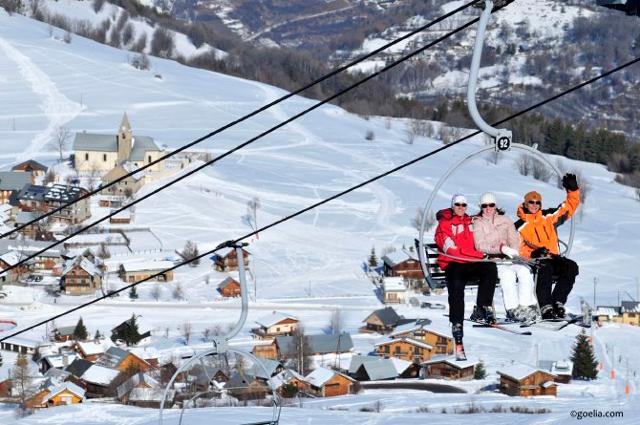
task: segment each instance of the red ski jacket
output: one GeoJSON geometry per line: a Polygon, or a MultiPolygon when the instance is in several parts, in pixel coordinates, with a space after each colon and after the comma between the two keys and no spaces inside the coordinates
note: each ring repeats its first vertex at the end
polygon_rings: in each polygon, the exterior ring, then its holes
{"type": "Polygon", "coordinates": [[[472,222],[471,216],[465,215],[461,217],[454,215],[452,209],[448,208],[439,211],[436,216],[439,222],[438,226],[435,233],[435,240],[440,252],[459,258],[452,258],[446,255],[440,255],[437,261],[440,268],[444,270],[450,262],[465,263],[484,258],[485,254],[475,249],[472,222]]]}

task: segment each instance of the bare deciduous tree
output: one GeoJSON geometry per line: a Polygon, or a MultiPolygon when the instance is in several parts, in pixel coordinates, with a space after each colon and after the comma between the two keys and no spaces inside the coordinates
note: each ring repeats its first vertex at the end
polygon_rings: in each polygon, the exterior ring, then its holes
{"type": "Polygon", "coordinates": [[[185,322],[181,325],[180,330],[182,336],[185,340],[185,345],[188,345],[191,339],[192,333],[192,325],[189,321],[185,322]]]}
{"type": "Polygon", "coordinates": [[[331,334],[340,334],[342,331],[344,326],[344,322],[341,309],[337,307],[332,313],[330,321],[329,327],[331,334]]]}
{"type": "MultiPolygon", "coordinates": [[[[411,221],[411,225],[419,232],[421,229],[422,220],[424,213],[424,209],[420,207],[416,210],[416,214],[411,221]]],[[[434,214],[430,210],[426,216],[426,220],[425,229],[426,231],[430,230],[435,224],[436,222],[434,214]]]]}
{"type": "Polygon", "coordinates": [[[180,283],[178,282],[177,282],[172,292],[173,299],[180,300],[184,299],[184,291],[180,283]]]}
{"type": "Polygon", "coordinates": [[[68,149],[69,141],[71,135],[68,129],[62,126],[57,128],[54,137],[53,143],[59,154],[59,160],[61,163],[64,159],[64,152],[68,149]]]}

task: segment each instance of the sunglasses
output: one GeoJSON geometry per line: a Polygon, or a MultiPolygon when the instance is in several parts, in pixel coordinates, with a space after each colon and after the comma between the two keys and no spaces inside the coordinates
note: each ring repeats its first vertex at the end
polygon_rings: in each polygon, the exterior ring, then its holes
{"type": "Polygon", "coordinates": [[[541,205],[541,201],[539,201],[529,200],[528,203],[534,205],[534,204],[537,205],[541,205]]]}
{"type": "Polygon", "coordinates": [[[465,203],[455,203],[454,206],[459,207],[467,207],[467,204],[465,203]]]}
{"type": "Polygon", "coordinates": [[[489,208],[493,208],[497,205],[494,203],[489,203],[487,204],[481,204],[481,208],[486,208],[491,207],[489,208]]]}

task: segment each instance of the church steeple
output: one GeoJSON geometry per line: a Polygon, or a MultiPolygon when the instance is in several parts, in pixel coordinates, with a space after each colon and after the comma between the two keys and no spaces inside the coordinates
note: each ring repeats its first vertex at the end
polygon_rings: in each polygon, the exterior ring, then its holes
{"type": "Polygon", "coordinates": [[[117,136],[118,158],[118,163],[128,160],[130,156],[133,142],[132,130],[126,112],[125,112],[123,116],[117,136]]]}

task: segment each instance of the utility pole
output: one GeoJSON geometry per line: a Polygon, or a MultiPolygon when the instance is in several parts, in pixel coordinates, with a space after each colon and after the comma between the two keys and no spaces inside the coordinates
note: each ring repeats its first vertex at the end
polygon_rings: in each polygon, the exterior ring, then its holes
{"type": "Polygon", "coordinates": [[[593,280],[593,305],[595,309],[597,305],[596,302],[596,287],[599,279],[598,277],[594,277],[593,280]]]}

